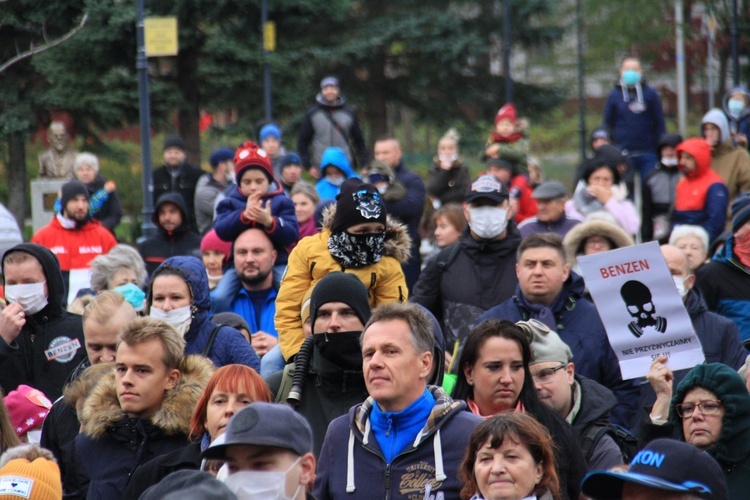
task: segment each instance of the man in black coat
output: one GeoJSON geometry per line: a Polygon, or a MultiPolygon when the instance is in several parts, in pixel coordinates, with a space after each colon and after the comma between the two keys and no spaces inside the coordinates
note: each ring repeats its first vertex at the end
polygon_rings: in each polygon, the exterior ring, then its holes
{"type": "Polygon", "coordinates": [[[179,135],[173,134],[164,141],[164,165],[153,172],[153,198],[155,203],[164,194],[168,192],[175,192],[181,194],[187,207],[185,223],[193,231],[198,231],[194,215],[194,195],[198,181],[205,172],[201,169],[186,162],[185,143],[179,135]]]}
{"type": "Polygon", "coordinates": [[[153,222],[157,225],[157,234],[141,243],[138,248],[140,255],[144,259],[149,276],[168,258],[174,256],[191,256],[201,257],[200,252],[201,237],[187,224],[188,212],[185,201],[179,193],[168,192],[164,194],[157,200],[152,217],[153,222]]]}
{"type": "Polygon", "coordinates": [[[66,312],[63,305],[65,287],[57,258],[49,249],[33,243],[22,243],[10,249],[3,257],[2,266],[7,307],[0,312],[0,385],[5,395],[23,383],[41,391],[52,401],[61,396],[64,383],[70,374],[86,356],[82,327],[81,316],[66,312]]]}

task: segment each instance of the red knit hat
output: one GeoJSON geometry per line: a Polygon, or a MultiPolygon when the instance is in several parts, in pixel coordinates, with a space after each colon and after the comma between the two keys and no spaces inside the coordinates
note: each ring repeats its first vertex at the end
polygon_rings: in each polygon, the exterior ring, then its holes
{"type": "Polygon", "coordinates": [[[213,250],[226,255],[227,259],[231,253],[231,242],[227,242],[220,239],[214,229],[211,229],[202,239],[200,247],[201,252],[208,250],[213,250]]]}
{"type": "Polygon", "coordinates": [[[247,141],[236,150],[234,159],[235,169],[235,178],[237,183],[240,183],[243,173],[249,168],[256,168],[261,170],[268,178],[270,183],[275,181],[268,153],[263,149],[258,146],[258,144],[252,141],[247,141]]]}
{"type": "Polygon", "coordinates": [[[517,119],[517,115],[515,106],[511,103],[508,103],[501,108],[497,113],[494,122],[496,126],[501,120],[506,119],[510,121],[515,124],[517,119]]]}
{"type": "Polygon", "coordinates": [[[16,390],[10,392],[5,398],[5,402],[11,422],[18,436],[22,436],[30,430],[41,426],[44,420],[52,406],[50,400],[40,391],[29,386],[21,384],[16,390]]]}

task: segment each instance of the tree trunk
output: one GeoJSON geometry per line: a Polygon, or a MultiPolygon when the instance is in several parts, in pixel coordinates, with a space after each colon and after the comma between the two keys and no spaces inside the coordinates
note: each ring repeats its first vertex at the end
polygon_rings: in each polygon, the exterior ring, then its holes
{"type": "Polygon", "coordinates": [[[28,185],[25,161],[25,147],[23,133],[14,133],[8,137],[8,143],[9,159],[7,168],[9,197],[8,204],[8,209],[15,217],[21,229],[24,229],[24,223],[28,213],[27,192],[28,185]]]}
{"type": "Polygon", "coordinates": [[[178,111],[178,129],[186,144],[187,162],[199,166],[201,162],[199,118],[200,97],[197,82],[197,67],[198,50],[194,48],[181,49],[177,59],[177,85],[184,99],[178,111]]]}

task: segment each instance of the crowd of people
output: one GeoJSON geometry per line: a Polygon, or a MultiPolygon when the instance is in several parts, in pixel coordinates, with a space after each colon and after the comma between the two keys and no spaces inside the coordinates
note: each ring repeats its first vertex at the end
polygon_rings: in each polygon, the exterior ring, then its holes
{"type": "Polygon", "coordinates": [[[59,194],[54,218],[29,241],[8,245],[1,262],[5,302],[0,321],[0,497],[93,499],[220,498],[259,499],[547,499],[672,498],[743,498],[750,475],[750,384],[746,346],[750,341],[750,159],[746,146],[750,95],[741,88],[727,94],[724,108],[706,112],[696,138],[667,133],[657,92],[646,84],[639,59],[628,57],[607,102],[602,125],[592,132],[590,157],[579,167],[570,190],[558,180],[545,180],[539,161],[531,156],[528,125],[511,102],[500,107],[482,153],[483,172],[474,176],[460,154],[458,133],[450,129],[440,140],[425,179],[407,168],[396,136],[376,138],[371,159],[355,111],[346,105],[336,77],[324,77],[314,106],[304,115],[295,150],[285,148],[280,124],[267,123],[256,140],[211,152],[209,173],[187,163],[185,142],[175,134],[164,140],[163,165],[153,173],[155,235],[134,246],[118,243],[113,232],[122,215],[114,183],[103,178],[95,155],[79,153],[59,194]],[[677,371],[665,356],[656,356],[641,379],[624,379],[601,316],[589,293],[578,258],[656,240],[705,355],[705,364],[677,371]]]}

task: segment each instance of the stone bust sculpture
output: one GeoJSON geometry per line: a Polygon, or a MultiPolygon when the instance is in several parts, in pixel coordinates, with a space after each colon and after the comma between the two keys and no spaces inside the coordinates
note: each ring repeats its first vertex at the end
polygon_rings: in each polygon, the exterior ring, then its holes
{"type": "Polygon", "coordinates": [[[39,178],[61,178],[68,179],[73,178],[73,167],[77,152],[72,150],[68,149],[69,139],[64,123],[58,121],[54,121],[49,125],[47,137],[51,148],[39,155],[39,178]]]}

